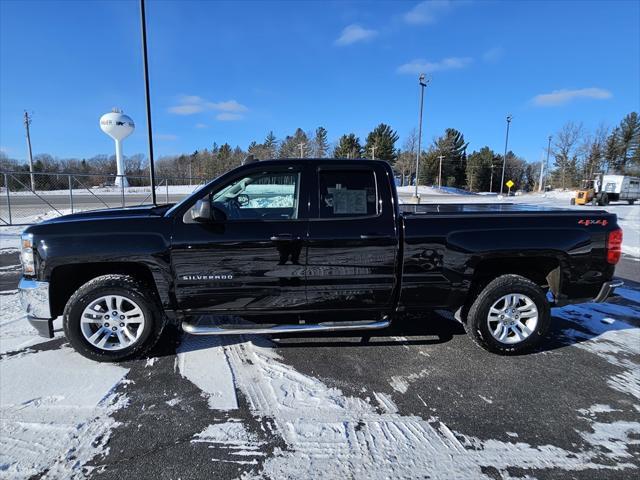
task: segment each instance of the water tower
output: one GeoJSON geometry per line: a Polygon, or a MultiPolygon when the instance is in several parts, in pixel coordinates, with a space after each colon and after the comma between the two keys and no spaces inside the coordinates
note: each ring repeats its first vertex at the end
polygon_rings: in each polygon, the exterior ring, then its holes
{"type": "Polygon", "coordinates": [[[135,126],[133,120],[128,116],[123,114],[121,110],[114,108],[111,112],[104,114],[100,119],[100,127],[102,131],[114,139],[116,152],[117,176],[115,181],[115,185],[127,187],[128,182],[125,176],[125,172],[124,159],[122,153],[122,141],[134,131],[135,126]]]}

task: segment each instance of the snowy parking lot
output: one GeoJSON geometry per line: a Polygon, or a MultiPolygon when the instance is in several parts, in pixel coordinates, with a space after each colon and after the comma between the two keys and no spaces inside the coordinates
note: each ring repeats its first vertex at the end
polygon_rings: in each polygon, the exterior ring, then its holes
{"type": "MultiPolygon", "coordinates": [[[[356,335],[194,337],[170,331],[147,358],[115,365],[94,363],[75,353],[65,341],[58,318],[54,340],[42,339],[29,327],[19,305],[16,288],[20,273],[14,241],[16,228],[0,231],[0,478],[274,478],[376,478],[490,479],[629,478],[637,476],[640,459],[640,206],[612,205],[606,209],[618,214],[625,236],[625,253],[616,273],[625,283],[607,303],[573,305],[553,310],[553,326],[545,346],[534,354],[516,357],[494,356],[476,347],[455,320],[445,312],[412,316],[364,341],[356,335]]],[[[568,194],[513,197],[509,201],[568,206],[568,194]]],[[[442,195],[442,201],[497,201],[476,196],[461,197],[442,195]]]]}

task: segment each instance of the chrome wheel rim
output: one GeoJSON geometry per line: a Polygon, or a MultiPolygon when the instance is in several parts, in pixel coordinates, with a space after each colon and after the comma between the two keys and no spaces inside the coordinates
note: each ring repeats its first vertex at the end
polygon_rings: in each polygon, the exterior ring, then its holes
{"type": "Polygon", "coordinates": [[[138,304],[130,298],[118,295],[106,295],[93,300],[84,310],[81,317],[81,331],[85,339],[93,346],[106,351],[115,351],[127,348],[138,342],[144,330],[145,322],[144,313],[138,304]]]}
{"type": "Polygon", "coordinates": [[[490,308],[487,318],[488,327],[494,339],[504,344],[517,344],[527,339],[535,330],[537,326],[539,316],[537,308],[532,299],[526,295],[513,293],[506,295],[497,300],[490,308]]]}

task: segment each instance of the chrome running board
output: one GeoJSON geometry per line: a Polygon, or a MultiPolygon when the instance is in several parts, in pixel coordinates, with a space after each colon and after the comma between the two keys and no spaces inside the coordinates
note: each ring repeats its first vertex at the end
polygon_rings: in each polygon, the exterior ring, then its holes
{"type": "Polygon", "coordinates": [[[227,325],[195,325],[186,321],[182,322],[182,329],[186,332],[193,335],[229,335],[252,334],[272,334],[295,333],[318,332],[330,332],[355,330],[359,331],[384,329],[390,326],[391,322],[386,316],[383,320],[377,321],[332,322],[323,322],[315,324],[280,324],[267,326],[258,324],[252,325],[233,324],[227,325]]]}

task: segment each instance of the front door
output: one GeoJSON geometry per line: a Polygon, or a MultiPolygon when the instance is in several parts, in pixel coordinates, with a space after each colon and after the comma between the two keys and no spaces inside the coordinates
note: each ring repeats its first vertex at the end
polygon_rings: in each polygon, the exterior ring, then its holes
{"type": "Polygon", "coordinates": [[[264,169],[256,167],[217,187],[205,197],[210,203],[214,218],[211,222],[199,223],[191,220],[190,211],[176,221],[172,246],[172,260],[176,284],[175,294],[179,308],[189,313],[207,312],[280,311],[296,310],[306,306],[304,265],[306,260],[304,247],[307,234],[306,202],[301,202],[302,180],[301,170],[291,167],[273,167],[264,169]]]}

